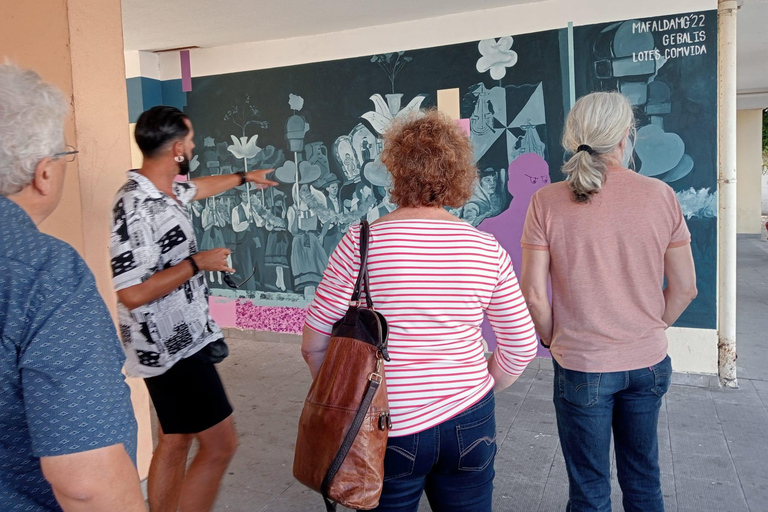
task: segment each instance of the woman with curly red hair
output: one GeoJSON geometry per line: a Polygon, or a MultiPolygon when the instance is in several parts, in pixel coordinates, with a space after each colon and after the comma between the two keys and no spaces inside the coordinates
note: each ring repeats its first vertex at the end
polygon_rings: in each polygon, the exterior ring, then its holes
{"type": "MultiPolygon", "coordinates": [[[[424,490],[434,511],[491,512],[496,440],[493,390],[501,390],[512,384],[536,354],[536,334],[509,257],[494,238],[450,214],[445,208],[460,208],[471,197],[478,175],[469,139],[455,122],[436,111],[430,111],[394,123],[386,134],[382,161],[392,175],[391,199],[399,208],[375,221],[370,227],[368,267],[372,301],[389,322],[389,361],[385,365],[392,423],[385,460],[385,479],[378,511],[417,511],[424,490]],[[489,360],[485,359],[481,325],[486,313],[497,336],[498,345],[489,360]]],[[[333,324],[343,317],[359,270],[359,226],[352,226],[334,251],[306,320],[302,352],[315,378],[325,356],[333,324]]]]}

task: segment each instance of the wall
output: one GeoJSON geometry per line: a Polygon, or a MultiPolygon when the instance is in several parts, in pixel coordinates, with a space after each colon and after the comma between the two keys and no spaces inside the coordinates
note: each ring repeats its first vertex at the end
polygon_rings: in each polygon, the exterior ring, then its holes
{"type": "MultiPolygon", "coordinates": [[[[369,55],[394,51],[417,49],[477,40],[508,34],[522,34],[565,27],[572,21],[577,26],[614,20],[646,17],[711,9],[717,8],[717,0],[648,0],[641,2],[630,0],[551,0],[546,2],[515,5],[501,8],[477,11],[413,21],[358,29],[314,36],[231,45],[192,50],[192,76],[203,76],[285,66],[369,55]]],[[[181,78],[178,54],[169,52],[159,54],[160,79],[164,80],[181,78]]],[[[131,67],[128,77],[137,76],[135,67],[131,67]]]]}
{"type": "MultiPolygon", "coordinates": [[[[48,0],[46,4],[46,16],[40,16],[40,5],[28,2],[16,2],[12,9],[3,5],[3,15],[0,19],[0,49],[2,56],[21,66],[31,68],[38,72],[43,78],[59,87],[68,98],[73,95],[71,55],[69,49],[70,32],[67,14],[67,6],[65,2],[48,0]]],[[[79,161],[75,160],[68,168],[62,200],[54,213],[42,224],[41,229],[69,243],[84,256],[79,169],[79,161]]],[[[73,114],[67,118],[65,125],[65,138],[73,145],[75,140],[75,119],[73,114]]]]}
{"type": "Polygon", "coordinates": [[[737,227],[738,233],[761,234],[762,194],[762,109],[753,109],[751,110],[739,110],[737,117],[737,178],[738,210],[737,227]]]}
{"type": "MultiPolygon", "coordinates": [[[[312,37],[244,44],[192,51],[193,98],[199,83],[210,87],[211,81],[200,81],[201,77],[210,76],[214,80],[225,79],[212,76],[244,71],[284,67],[304,63],[348,58],[394,51],[427,48],[509,34],[523,34],[550,29],[563,29],[571,21],[577,26],[606,21],[640,18],[663,14],[716,8],[715,1],[675,1],[672,9],[668,2],[654,1],[643,2],[579,2],[558,0],[536,4],[530,4],[343,32],[312,37]]],[[[672,328],[670,332],[670,351],[678,371],[715,372],[717,367],[716,332],[713,328],[672,328]]],[[[252,321],[241,323],[241,327],[255,327],[291,331],[301,326],[298,315],[278,326],[262,322],[266,307],[246,301],[237,301],[237,311],[222,298],[212,298],[214,311],[221,323],[236,322],[245,315],[252,321]]],[[[148,78],[158,77],[162,82],[181,78],[178,54],[168,53],[157,56],[159,74],[152,57],[138,53],[131,56],[135,64],[127,76],[135,77],[137,72],[148,78]]],[[[716,235],[700,241],[712,251],[716,246],[716,235]]],[[[524,36],[517,35],[516,40],[525,40],[524,36]]],[[[714,255],[707,264],[714,265],[714,255]]],[[[714,328],[714,311],[710,316],[714,328]]],[[[713,182],[710,191],[717,189],[713,182]]]]}
{"type": "MultiPolygon", "coordinates": [[[[43,231],[66,241],[78,250],[94,273],[100,291],[114,317],[116,305],[108,266],[109,224],[112,197],[124,178],[124,172],[130,164],[130,151],[125,126],[128,121],[124,77],[121,11],[120,0],[70,0],[66,1],[46,0],[37,2],[17,2],[3,5],[3,15],[0,19],[0,47],[2,54],[21,66],[34,69],[47,80],[61,88],[72,101],[73,111],[66,124],[66,140],[80,151],[77,161],[69,165],[63,198],[58,208],[41,227],[43,231]]],[[[147,392],[141,380],[128,379],[140,429],[138,461],[140,476],[146,476],[152,448],[147,392]]]]}

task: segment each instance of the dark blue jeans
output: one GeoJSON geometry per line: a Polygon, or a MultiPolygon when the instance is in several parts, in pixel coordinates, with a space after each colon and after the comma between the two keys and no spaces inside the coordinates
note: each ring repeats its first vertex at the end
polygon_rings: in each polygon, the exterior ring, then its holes
{"type": "Polygon", "coordinates": [[[661,488],[658,458],[658,419],[662,398],[669,388],[671,376],[671,361],[669,356],[654,366],[628,371],[605,373],[584,373],[563,368],[554,360],[554,398],[559,434],[569,479],[569,500],[566,512],[611,512],[610,459],[611,432],[614,438],[618,479],[623,495],[624,512],[664,512],[664,506],[661,488]]]}
{"type": "Polygon", "coordinates": [[[385,459],[385,474],[383,491],[377,511],[417,512],[423,491],[425,490],[432,510],[438,512],[491,512],[495,457],[497,448],[496,442],[495,405],[494,395],[492,390],[476,404],[462,413],[434,427],[416,434],[400,437],[389,437],[385,459]]]}

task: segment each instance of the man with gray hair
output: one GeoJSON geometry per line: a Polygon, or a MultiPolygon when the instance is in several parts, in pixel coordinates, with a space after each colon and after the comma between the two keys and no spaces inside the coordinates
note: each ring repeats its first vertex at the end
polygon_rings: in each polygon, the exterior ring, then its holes
{"type": "Polygon", "coordinates": [[[136,426],[128,389],[121,372],[124,359],[111,317],[96,288],[94,277],[80,256],[70,245],[40,232],[36,227],[52,213],[61,199],[67,162],[74,160],[77,150],[64,144],[64,120],[69,108],[60,90],[44,82],[36,73],[7,64],[0,66],[0,510],[87,512],[146,511],[134,461],[136,449],[136,426]]]}

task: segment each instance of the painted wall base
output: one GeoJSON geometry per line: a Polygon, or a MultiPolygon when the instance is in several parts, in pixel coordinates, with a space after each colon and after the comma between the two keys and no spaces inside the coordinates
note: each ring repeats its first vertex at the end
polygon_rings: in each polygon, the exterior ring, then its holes
{"type": "MultiPolygon", "coordinates": [[[[669,343],[669,354],[672,360],[674,372],[679,373],[716,375],[718,368],[718,356],[717,347],[718,339],[716,330],[681,328],[672,327],[667,332],[669,343]]],[[[300,344],[301,338],[298,331],[280,333],[262,330],[244,329],[240,327],[235,327],[231,317],[228,323],[225,316],[221,316],[222,311],[215,311],[220,308],[229,309],[224,304],[218,303],[214,308],[214,316],[219,322],[223,319],[224,334],[227,338],[231,337],[239,339],[252,339],[256,341],[264,341],[300,344]]],[[[538,352],[538,357],[549,358],[548,352],[544,350],[538,352]]],[[[212,297],[211,304],[215,303],[216,299],[212,297]]]]}
{"type": "Polygon", "coordinates": [[[676,372],[691,373],[716,374],[718,370],[718,353],[717,349],[718,341],[717,331],[708,329],[679,328],[673,327],[666,332],[669,342],[669,354],[672,360],[673,370],[676,372]]]}

